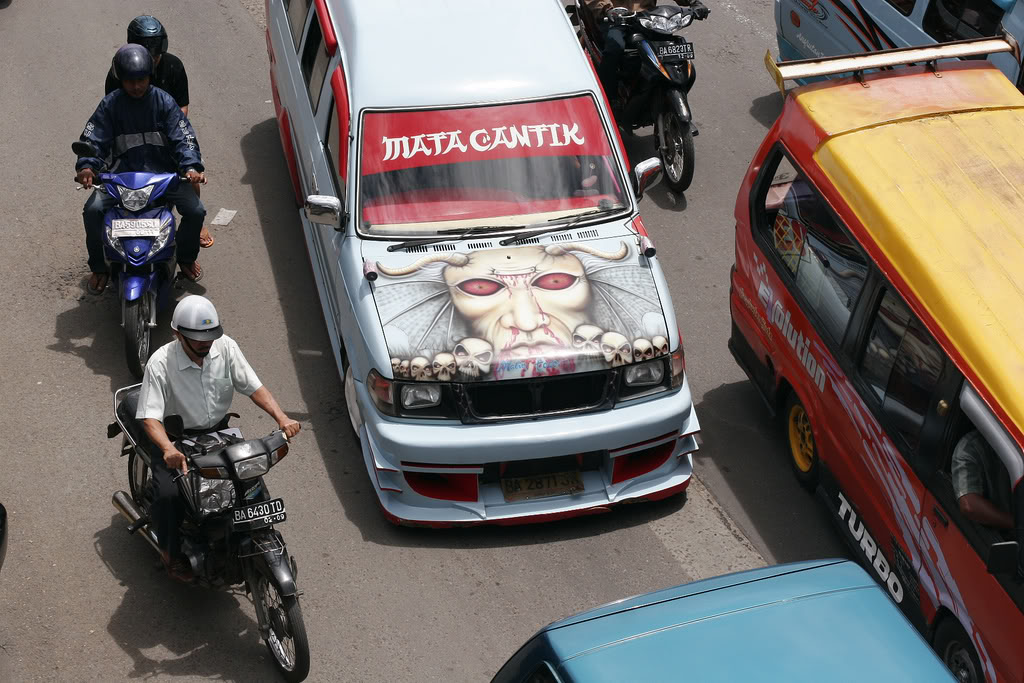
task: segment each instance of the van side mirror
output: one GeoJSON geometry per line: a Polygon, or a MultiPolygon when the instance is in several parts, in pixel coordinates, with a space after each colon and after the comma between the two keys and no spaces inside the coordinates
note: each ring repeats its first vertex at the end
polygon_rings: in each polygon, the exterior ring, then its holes
{"type": "Polygon", "coordinates": [[[652,157],[638,163],[634,170],[633,186],[634,192],[638,201],[643,198],[645,192],[655,186],[662,179],[662,165],[660,159],[656,157],[652,157]]]}
{"type": "Polygon", "coordinates": [[[996,575],[1012,574],[1017,570],[1018,553],[1019,547],[1016,541],[995,542],[990,546],[986,566],[989,573],[996,575]]]}
{"type": "Polygon", "coordinates": [[[184,429],[183,418],[179,415],[166,415],[163,424],[165,431],[172,441],[178,441],[184,436],[184,429]]]}
{"type": "Polygon", "coordinates": [[[340,200],[336,197],[328,195],[309,195],[306,199],[304,207],[306,217],[312,223],[330,226],[341,230],[341,220],[342,210],[340,200]]]}

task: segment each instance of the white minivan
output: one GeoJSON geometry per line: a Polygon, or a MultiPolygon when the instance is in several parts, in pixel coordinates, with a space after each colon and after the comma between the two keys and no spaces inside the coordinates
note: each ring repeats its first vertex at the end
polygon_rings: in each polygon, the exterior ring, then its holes
{"type": "Polygon", "coordinates": [[[661,173],[657,158],[629,167],[598,80],[560,4],[552,0],[448,0],[442,5],[412,0],[267,0],[267,42],[275,107],[299,213],[351,420],[384,515],[394,522],[430,526],[533,521],[607,510],[614,503],[662,498],[683,491],[689,482],[699,426],[685,374],[682,340],[656,251],[640,220],[636,202],[661,173]]]}

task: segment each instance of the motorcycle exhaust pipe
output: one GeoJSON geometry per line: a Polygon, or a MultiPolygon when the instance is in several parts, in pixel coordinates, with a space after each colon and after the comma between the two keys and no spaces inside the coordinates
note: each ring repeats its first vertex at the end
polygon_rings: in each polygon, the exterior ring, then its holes
{"type": "MultiPolygon", "coordinates": [[[[139,523],[142,517],[142,513],[131,499],[127,493],[123,491],[116,491],[112,497],[112,504],[131,524],[133,528],[139,523]]],[[[159,553],[161,550],[156,535],[147,524],[138,529],[146,541],[159,553]]]]}

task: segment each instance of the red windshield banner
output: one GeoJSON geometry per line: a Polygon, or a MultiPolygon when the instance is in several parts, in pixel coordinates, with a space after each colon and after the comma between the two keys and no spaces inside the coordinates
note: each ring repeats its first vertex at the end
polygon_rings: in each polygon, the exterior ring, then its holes
{"type": "Polygon", "coordinates": [[[408,112],[366,113],[363,123],[362,175],[368,175],[408,168],[471,161],[534,156],[610,155],[610,146],[593,100],[585,95],[561,100],[470,108],[408,112]]]}

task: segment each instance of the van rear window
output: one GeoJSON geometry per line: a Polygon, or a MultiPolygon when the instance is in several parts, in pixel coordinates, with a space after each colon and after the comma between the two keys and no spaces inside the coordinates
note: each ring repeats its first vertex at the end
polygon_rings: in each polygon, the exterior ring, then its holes
{"type": "Polygon", "coordinates": [[[531,224],[597,210],[611,211],[629,206],[613,149],[593,99],[587,95],[555,100],[470,108],[396,112],[371,112],[364,115],[362,129],[360,195],[361,230],[370,233],[434,233],[440,230],[488,226],[531,224]]]}

